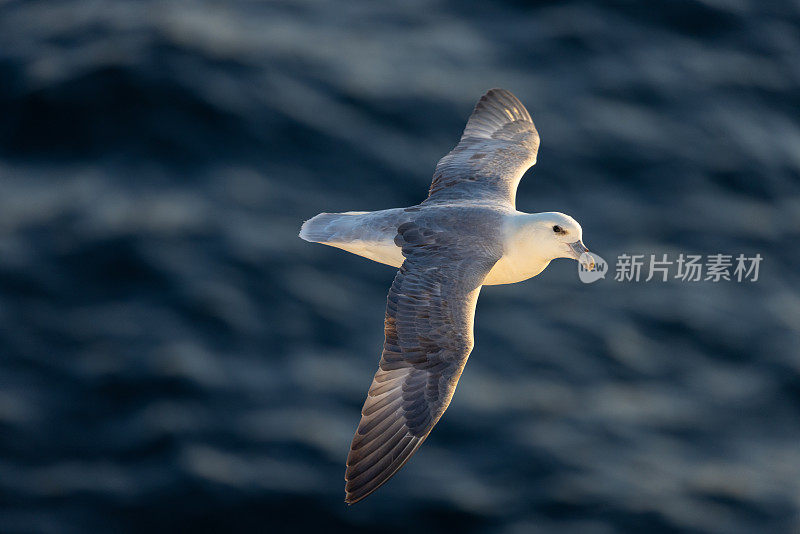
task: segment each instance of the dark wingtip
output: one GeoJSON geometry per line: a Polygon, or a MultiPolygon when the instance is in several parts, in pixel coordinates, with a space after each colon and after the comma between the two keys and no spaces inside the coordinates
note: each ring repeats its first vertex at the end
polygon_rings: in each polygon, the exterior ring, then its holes
{"type": "Polygon", "coordinates": [[[361,501],[376,491],[379,486],[365,494],[353,498],[354,492],[347,492],[346,490],[346,495],[344,501],[349,507],[361,501]]]}
{"type": "Polygon", "coordinates": [[[345,499],[345,503],[349,506],[353,505],[360,502],[373,493],[380,487],[384,484],[382,483],[370,491],[364,494],[357,497],[351,497],[352,493],[347,493],[345,499]]]}
{"type": "Polygon", "coordinates": [[[499,87],[495,87],[488,90],[481,98],[481,100],[488,100],[494,98],[505,96],[511,97],[515,100],[518,100],[514,94],[510,91],[499,87]]]}
{"type": "Polygon", "coordinates": [[[467,123],[462,137],[472,134],[476,134],[481,132],[485,135],[487,131],[498,131],[511,122],[518,121],[533,122],[530,114],[521,101],[510,91],[500,88],[491,88],[478,101],[467,123]]]}
{"type": "Polygon", "coordinates": [[[499,87],[495,87],[490,89],[485,93],[487,95],[499,92],[504,92],[508,93],[509,91],[505,89],[499,87]]]}
{"type": "Polygon", "coordinates": [[[360,501],[362,499],[351,499],[348,494],[345,499],[344,501],[347,505],[348,507],[360,501]]]}

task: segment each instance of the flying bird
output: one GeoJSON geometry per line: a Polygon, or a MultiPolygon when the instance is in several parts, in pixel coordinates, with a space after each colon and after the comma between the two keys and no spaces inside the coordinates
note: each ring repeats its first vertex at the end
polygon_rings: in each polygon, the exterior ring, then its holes
{"type": "Polygon", "coordinates": [[[361,419],[347,455],[345,501],[352,505],[369,495],[390,479],[415,453],[447,409],[473,346],[473,325],[477,299],[482,286],[516,283],[538,275],[555,258],[574,258],[591,270],[593,263],[582,240],[582,228],[574,218],[559,212],[525,213],[515,210],[515,195],[520,178],[536,161],[540,139],[529,112],[510,91],[494,88],[479,99],[455,148],[437,163],[427,199],[415,206],[370,212],[323,213],[303,223],[299,236],[304,240],[336,247],[372,260],[399,268],[388,294],[385,318],[385,340],[379,365],[362,409],[361,419]]]}

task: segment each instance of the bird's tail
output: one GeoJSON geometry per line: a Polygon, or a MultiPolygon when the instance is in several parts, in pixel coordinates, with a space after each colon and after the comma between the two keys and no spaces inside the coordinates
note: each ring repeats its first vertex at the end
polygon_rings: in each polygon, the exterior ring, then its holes
{"type": "Polygon", "coordinates": [[[299,233],[299,237],[307,241],[321,243],[328,243],[336,240],[351,231],[356,223],[360,222],[360,218],[355,217],[369,213],[370,212],[346,212],[344,213],[322,213],[304,222],[299,233]]]}

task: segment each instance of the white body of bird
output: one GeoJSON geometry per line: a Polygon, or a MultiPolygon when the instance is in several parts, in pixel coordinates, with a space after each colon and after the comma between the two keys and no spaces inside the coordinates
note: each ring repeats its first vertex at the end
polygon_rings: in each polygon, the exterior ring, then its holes
{"type": "MultiPolygon", "coordinates": [[[[503,254],[486,276],[483,285],[496,285],[517,283],[539,275],[554,258],[567,258],[578,259],[580,252],[564,240],[559,241],[553,237],[552,226],[558,226],[564,230],[567,240],[580,242],[582,238],[582,228],[573,218],[562,213],[552,212],[529,214],[513,210],[503,213],[502,247],[503,254]]],[[[305,240],[331,246],[398,269],[404,261],[401,248],[394,242],[398,226],[411,219],[405,209],[391,209],[375,212],[323,213],[305,222],[299,235],[305,240]]]]}

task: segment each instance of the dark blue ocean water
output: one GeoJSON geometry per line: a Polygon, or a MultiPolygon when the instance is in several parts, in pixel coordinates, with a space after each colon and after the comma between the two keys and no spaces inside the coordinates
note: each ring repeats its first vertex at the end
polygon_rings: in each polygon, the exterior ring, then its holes
{"type": "Polygon", "coordinates": [[[657,2],[332,2],[7,0],[0,3],[0,533],[152,532],[393,532],[612,533],[616,532],[781,533],[800,530],[800,69],[800,8],[797,3],[724,0],[657,2]],[[344,460],[382,344],[383,309],[393,269],[296,238],[301,222],[321,211],[373,210],[414,204],[424,199],[435,162],[455,144],[477,97],[495,85],[512,90],[531,110],[542,139],[538,162],[519,187],[518,208],[527,211],[564,211],[582,222],[587,245],[612,263],[621,254],[762,254],[758,282],[580,282],[572,262],[556,260],[541,276],[519,285],[485,288],[478,307],[475,348],[448,413],[416,456],[385,488],[354,508],[343,505],[344,460]]]}

